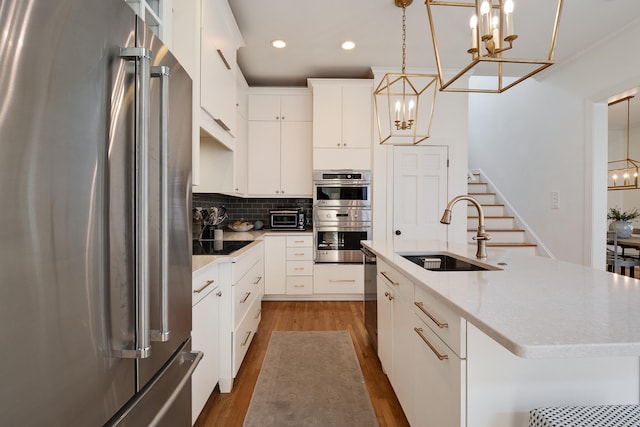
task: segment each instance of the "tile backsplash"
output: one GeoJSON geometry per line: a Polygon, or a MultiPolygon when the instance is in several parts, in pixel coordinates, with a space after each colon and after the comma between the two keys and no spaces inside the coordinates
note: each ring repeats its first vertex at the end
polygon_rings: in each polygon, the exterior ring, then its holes
{"type": "Polygon", "coordinates": [[[225,206],[227,210],[228,216],[228,220],[221,224],[224,228],[228,222],[243,219],[253,222],[260,220],[268,227],[269,221],[269,211],[274,209],[286,207],[303,207],[306,219],[309,223],[312,217],[312,198],[242,198],[213,193],[194,193],[192,197],[192,208],[200,207],[204,208],[225,206]]]}

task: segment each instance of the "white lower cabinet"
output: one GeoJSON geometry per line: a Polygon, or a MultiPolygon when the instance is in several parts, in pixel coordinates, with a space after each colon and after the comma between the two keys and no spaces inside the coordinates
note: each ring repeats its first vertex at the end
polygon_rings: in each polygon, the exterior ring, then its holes
{"type": "Polygon", "coordinates": [[[248,272],[235,283],[233,287],[233,309],[234,317],[233,348],[233,377],[235,378],[253,337],[257,331],[261,316],[261,303],[264,292],[263,283],[264,271],[264,265],[262,257],[255,262],[248,272]]]}
{"type": "Polygon", "coordinates": [[[312,295],[313,291],[313,235],[309,233],[299,233],[288,235],[271,235],[265,236],[265,294],[272,296],[291,296],[296,297],[312,295]]]}
{"type": "Polygon", "coordinates": [[[222,393],[229,393],[233,386],[233,380],[236,376],[252,340],[258,329],[261,317],[261,304],[264,293],[264,243],[260,241],[241,255],[235,258],[233,262],[221,264],[220,277],[222,289],[220,312],[220,342],[221,352],[219,388],[222,393]]]}
{"type": "Polygon", "coordinates": [[[286,293],[286,236],[264,236],[265,246],[265,295],[281,295],[286,293]]]}
{"type": "Polygon", "coordinates": [[[219,342],[219,307],[221,294],[219,288],[219,269],[217,264],[211,264],[204,267],[193,274],[192,287],[193,292],[192,305],[192,349],[204,352],[204,356],[193,373],[191,382],[192,392],[192,423],[195,422],[219,380],[220,373],[219,342]]]}
{"type": "Polygon", "coordinates": [[[364,291],[364,273],[362,264],[325,264],[319,263],[314,265],[314,294],[344,294],[355,295],[353,294],[363,295],[364,291]]]}
{"type": "Polygon", "coordinates": [[[393,351],[393,301],[395,297],[390,287],[385,284],[384,280],[378,274],[377,281],[377,320],[378,342],[378,354],[383,370],[391,381],[393,374],[393,365],[392,361],[393,351]]]}
{"type": "Polygon", "coordinates": [[[451,310],[440,297],[432,293],[422,284],[413,282],[388,263],[378,257],[377,295],[378,319],[378,356],[411,426],[416,427],[507,427],[527,425],[529,410],[544,406],[636,404],[640,398],[640,389],[637,382],[640,372],[637,357],[616,357],[557,359],[546,358],[530,359],[518,357],[451,310]]]}
{"type": "Polygon", "coordinates": [[[459,344],[461,331],[467,330],[459,325],[463,321],[444,307],[435,305],[422,290],[409,279],[389,264],[379,258],[377,279],[378,293],[378,355],[407,418],[411,425],[429,427],[436,426],[459,427],[466,425],[464,413],[466,402],[465,396],[466,360],[453,351],[439,335],[441,329],[446,331],[445,339],[459,344]],[[455,327],[453,332],[449,330],[449,323],[455,327]],[[438,310],[433,310],[432,306],[437,306],[438,310]]]}
{"type": "Polygon", "coordinates": [[[445,343],[414,313],[411,331],[410,355],[414,358],[410,364],[413,376],[412,405],[411,411],[406,411],[407,418],[412,426],[465,426],[466,360],[461,358],[448,348],[445,343]]]}
{"type": "Polygon", "coordinates": [[[413,297],[413,283],[381,260],[379,260],[378,286],[383,288],[382,302],[383,316],[382,320],[378,317],[379,350],[384,347],[384,358],[388,361],[382,365],[391,366],[387,370],[387,374],[402,407],[409,420],[414,407],[414,363],[412,351],[399,351],[399,349],[410,349],[413,341],[412,325],[413,321],[413,313],[410,307],[413,297]],[[380,338],[380,328],[386,328],[384,336],[380,338]]]}

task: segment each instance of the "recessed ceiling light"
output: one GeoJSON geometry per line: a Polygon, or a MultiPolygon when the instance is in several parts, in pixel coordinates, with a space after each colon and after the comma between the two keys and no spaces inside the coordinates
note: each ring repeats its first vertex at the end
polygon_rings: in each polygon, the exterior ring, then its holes
{"type": "Polygon", "coordinates": [[[341,47],[345,50],[350,50],[354,48],[355,47],[355,43],[352,41],[346,41],[342,43],[341,47]]]}
{"type": "Polygon", "coordinates": [[[286,42],[284,40],[276,39],[271,42],[271,45],[276,48],[283,48],[286,46],[286,42]]]}

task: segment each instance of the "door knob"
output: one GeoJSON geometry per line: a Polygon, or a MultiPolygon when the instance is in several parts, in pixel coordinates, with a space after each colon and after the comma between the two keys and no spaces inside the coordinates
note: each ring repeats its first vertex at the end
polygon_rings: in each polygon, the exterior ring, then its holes
{"type": "Polygon", "coordinates": [[[395,235],[400,235],[402,234],[401,230],[395,230],[395,235]]]}

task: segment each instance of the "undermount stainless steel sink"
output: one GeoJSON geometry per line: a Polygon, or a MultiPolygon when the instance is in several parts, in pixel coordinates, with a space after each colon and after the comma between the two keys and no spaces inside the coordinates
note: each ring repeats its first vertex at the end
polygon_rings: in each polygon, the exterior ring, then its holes
{"type": "Polygon", "coordinates": [[[447,272],[458,271],[496,271],[502,269],[487,264],[483,264],[466,258],[457,256],[453,254],[441,252],[431,252],[433,253],[411,254],[400,254],[406,259],[428,270],[433,271],[447,272]]]}

